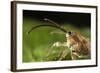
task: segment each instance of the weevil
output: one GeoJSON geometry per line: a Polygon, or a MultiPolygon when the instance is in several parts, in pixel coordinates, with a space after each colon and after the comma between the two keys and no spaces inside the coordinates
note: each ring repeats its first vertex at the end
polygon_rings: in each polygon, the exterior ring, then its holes
{"type": "MultiPolygon", "coordinates": [[[[89,40],[83,36],[78,32],[71,31],[67,31],[64,27],[53,21],[47,18],[44,18],[44,20],[49,22],[53,24],[48,24],[38,25],[31,28],[28,32],[28,34],[35,29],[40,27],[44,27],[48,26],[49,27],[53,27],[61,30],[63,33],[57,32],[51,32],[51,34],[59,33],[60,34],[64,34],[66,38],[65,40],[67,41],[62,43],[60,42],[59,41],[52,44],[51,48],[54,47],[61,47],[61,46],[65,48],[59,53],[59,57],[58,60],[61,60],[65,58],[67,54],[67,49],[70,49],[71,51],[71,56],[72,60],[77,60],[79,58],[90,58],[91,57],[90,40],[89,40]]],[[[46,56],[47,58],[49,54],[50,56],[51,51],[53,50],[51,49],[50,48],[46,56]]]]}

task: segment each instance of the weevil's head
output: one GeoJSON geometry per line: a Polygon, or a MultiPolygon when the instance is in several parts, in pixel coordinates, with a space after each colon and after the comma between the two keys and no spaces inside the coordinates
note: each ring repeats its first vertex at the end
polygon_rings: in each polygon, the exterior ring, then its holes
{"type": "Polygon", "coordinates": [[[79,33],[78,32],[74,32],[70,31],[66,33],[66,38],[68,43],[72,46],[73,45],[78,45],[76,44],[81,42],[81,37],[79,33]]]}

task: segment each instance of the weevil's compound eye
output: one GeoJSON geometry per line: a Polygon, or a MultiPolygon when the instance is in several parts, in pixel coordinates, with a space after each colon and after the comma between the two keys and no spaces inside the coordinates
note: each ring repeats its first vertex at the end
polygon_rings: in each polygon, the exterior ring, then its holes
{"type": "Polygon", "coordinates": [[[70,36],[75,34],[75,32],[69,31],[68,33],[70,36]]]}
{"type": "Polygon", "coordinates": [[[70,37],[69,31],[67,34],[66,32],[66,37],[70,37]]]}
{"type": "Polygon", "coordinates": [[[70,31],[66,33],[66,37],[69,37],[75,34],[74,32],[70,31]]]}
{"type": "Polygon", "coordinates": [[[70,31],[67,33],[70,35],[72,35],[72,32],[70,31]]]}

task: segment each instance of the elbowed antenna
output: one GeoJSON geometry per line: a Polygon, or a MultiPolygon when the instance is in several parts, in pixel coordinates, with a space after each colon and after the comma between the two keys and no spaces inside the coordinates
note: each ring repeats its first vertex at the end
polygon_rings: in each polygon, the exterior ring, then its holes
{"type": "Polygon", "coordinates": [[[59,24],[55,22],[54,21],[47,18],[44,18],[44,20],[54,24],[59,27],[65,29],[64,27],[63,27],[59,24]]]}
{"type": "Polygon", "coordinates": [[[28,34],[33,30],[37,28],[46,26],[53,27],[59,29],[65,33],[68,32],[58,24],[55,22],[49,19],[45,18],[44,19],[44,20],[52,23],[56,25],[49,25],[51,24],[47,25],[46,24],[42,25],[38,25],[34,27],[31,28],[28,32],[28,34]]]}
{"type": "Polygon", "coordinates": [[[44,18],[44,20],[52,23],[58,26],[61,26],[59,24],[47,18],[44,18]]]}

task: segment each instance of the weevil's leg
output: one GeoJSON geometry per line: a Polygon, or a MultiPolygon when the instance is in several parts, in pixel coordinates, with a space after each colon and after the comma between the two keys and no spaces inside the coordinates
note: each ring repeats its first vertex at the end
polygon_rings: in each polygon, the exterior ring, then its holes
{"type": "Polygon", "coordinates": [[[65,47],[64,50],[63,50],[60,58],[58,59],[61,60],[63,59],[67,56],[68,52],[67,54],[67,49],[65,47]]]}
{"type": "Polygon", "coordinates": [[[73,52],[72,53],[72,57],[71,55],[72,59],[73,60],[77,60],[79,56],[77,53],[73,52]]]}
{"type": "Polygon", "coordinates": [[[75,51],[73,47],[74,46],[70,46],[71,58],[73,60],[74,60],[78,59],[78,55],[75,51]]]}
{"type": "Polygon", "coordinates": [[[61,48],[61,49],[57,57],[60,58],[60,56],[61,56],[64,49],[65,48],[61,48]]]}
{"type": "Polygon", "coordinates": [[[48,57],[52,51],[53,49],[53,48],[52,46],[49,50],[48,48],[47,54],[45,58],[47,61],[48,57]]]}
{"type": "Polygon", "coordinates": [[[46,57],[44,58],[48,59],[48,57],[51,53],[53,49],[53,47],[59,47],[60,43],[61,42],[55,42],[48,51],[46,57]]]}
{"type": "Polygon", "coordinates": [[[78,56],[78,58],[86,59],[90,59],[90,56],[88,55],[80,55],[82,56],[78,56]]]}

